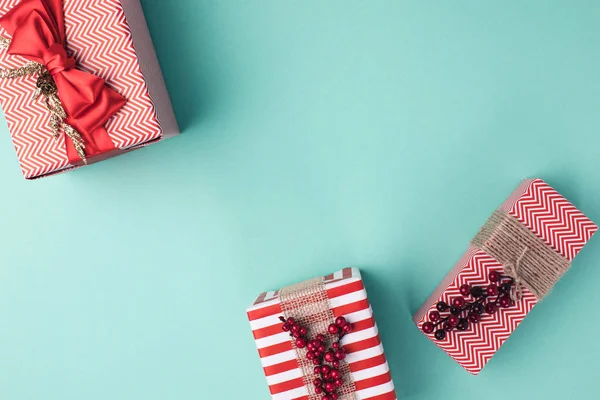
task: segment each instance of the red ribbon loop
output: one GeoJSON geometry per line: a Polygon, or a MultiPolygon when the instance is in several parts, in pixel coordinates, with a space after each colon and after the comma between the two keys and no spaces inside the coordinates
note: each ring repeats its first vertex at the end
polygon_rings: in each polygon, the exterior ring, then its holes
{"type": "MultiPolygon", "coordinates": [[[[65,26],[62,0],[23,0],[0,19],[0,24],[13,38],[8,50],[9,54],[23,57],[29,60],[43,64],[53,77],[58,90],[58,95],[68,116],[66,122],[78,130],[85,143],[85,153],[88,158],[114,150],[115,147],[103,125],[128,101],[114,90],[106,86],[102,78],[75,68],[75,59],[69,56],[65,47],[65,26]]],[[[65,137],[68,158],[72,164],[82,162],[70,139],[65,137]]]]}

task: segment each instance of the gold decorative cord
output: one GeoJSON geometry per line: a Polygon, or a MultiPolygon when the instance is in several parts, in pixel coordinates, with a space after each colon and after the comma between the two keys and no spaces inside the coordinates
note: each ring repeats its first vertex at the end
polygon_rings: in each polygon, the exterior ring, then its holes
{"type": "MultiPolygon", "coordinates": [[[[57,87],[52,77],[42,64],[34,62],[29,62],[24,66],[19,68],[9,69],[0,69],[0,79],[13,79],[31,75],[39,75],[36,84],[36,89],[31,100],[37,100],[40,96],[44,95],[44,104],[46,108],[50,113],[50,125],[53,137],[57,140],[60,136],[60,127],[71,140],[79,156],[82,160],[84,164],[88,164],[85,153],[85,144],[79,132],[65,121],[67,115],[57,94],[57,87]]],[[[10,39],[4,37],[0,37],[0,48],[7,49],[11,43],[10,39]]]]}

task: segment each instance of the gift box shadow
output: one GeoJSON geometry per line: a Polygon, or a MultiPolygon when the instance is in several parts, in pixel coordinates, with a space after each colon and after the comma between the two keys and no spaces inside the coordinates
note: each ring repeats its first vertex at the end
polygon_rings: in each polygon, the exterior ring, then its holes
{"type": "MultiPolygon", "coordinates": [[[[211,46],[211,37],[210,33],[215,26],[215,19],[211,18],[210,7],[204,7],[203,12],[191,13],[185,9],[190,5],[182,1],[141,0],[144,12],[174,109],[181,131],[184,132],[204,117],[211,107],[219,93],[227,93],[218,88],[219,83],[217,79],[219,66],[209,55],[215,53],[211,46]]],[[[201,2],[194,7],[201,7],[201,2]]]]}
{"type": "Polygon", "coordinates": [[[435,350],[417,328],[412,319],[412,311],[410,307],[414,294],[411,289],[412,278],[408,276],[392,279],[384,272],[378,273],[371,270],[363,272],[363,278],[378,326],[380,335],[395,386],[398,398],[404,398],[418,396],[431,380],[431,364],[428,357],[430,350],[435,350]]]}

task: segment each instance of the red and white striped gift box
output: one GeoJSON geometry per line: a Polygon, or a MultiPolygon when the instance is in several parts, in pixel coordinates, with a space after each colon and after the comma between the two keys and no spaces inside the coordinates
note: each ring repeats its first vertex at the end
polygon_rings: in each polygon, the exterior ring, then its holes
{"type": "MultiPolygon", "coordinates": [[[[99,76],[111,87],[128,99],[126,105],[107,122],[106,128],[115,148],[124,152],[177,134],[179,130],[168,95],[148,30],[139,0],[64,0],[64,12],[68,49],[77,62],[77,68],[99,76]]],[[[0,102],[6,118],[23,174],[27,180],[75,168],[69,164],[64,140],[55,140],[52,136],[49,125],[49,114],[42,104],[42,100],[32,101],[32,95],[36,87],[36,76],[27,76],[10,80],[0,79],[0,102]]],[[[20,57],[8,55],[3,49],[0,53],[0,68],[21,68],[27,61],[20,57]]],[[[0,15],[4,15],[22,0],[0,0],[0,15]]],[[[6,32],[0,27],[0,35],[7,37],[6,32]]]]}
{"type": "MultiPolygon", "coordinates": [[[[348,354],[346,360],[349,366],[356,389],[356,397],[361,400],[397,400],[396,394],[376,325],[359,270],[355,268],[347,268],[325,277],[325,286],[331,310],[335,316],[343,316],[355,326],[353,332],[345,336],[341,342],[348,354]]],[[[279,291],[262,293],[247,311],[248,316],[272,397],[276,400],[308,400],[308,394],[289,334],[282,331],[279,317],[282,313],[279,297],[279,291]]]]}
{"type": "MultiPolygon", "coordinates": [[[[566,259],[572,260],[598,229],[594,223],[550,186],[540,179],[527,179],[521,184],[502,205],[500,209],[510,214],[566,259]]],[[[495,315],[485,315],[478,324],[472,324],[467,331],[453,331],[443,340],[437,340],[431,335],[426,335],[445,351],[470,373],[476,376],[536,304],[538,299],[524,287],[521,298],[515,305],[505,309],[499,308],[495,315]]],[[[437,302],[443,301],[449,304],[455,297],[461,297],[459,287],[464,284],[483,286],[489,284],[488,275],[490,271],[503,271],[503,265],[487,253],[471,245],[467,251],[444,280],[415,315],[414,319],[420,330],[430,311],[435,310],[437,302]]]]}

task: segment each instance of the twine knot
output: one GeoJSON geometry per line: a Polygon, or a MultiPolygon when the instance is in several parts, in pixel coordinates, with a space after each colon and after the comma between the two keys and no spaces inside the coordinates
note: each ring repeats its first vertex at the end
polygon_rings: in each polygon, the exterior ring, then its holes
{"type": "Polygon", "coordinates": [[[511,277],[514,280],[515,284],[511,293],[511,298],[515,301],[520,301],[521,297],[523,285],[523,279],[519,273],[521,267],[521,263],[526,254],[529,250],[529,248],[525,246],[520,255],[514,263],[508,262],[504,265],[504,269],[507,275],[511,277]]]}
{"type": "Polygon", "coordinates": [[[514,300],[520,300],[525,289],[540,300],[549,293],[553,286],[570,265],[570,261],[556,251],[516,218],[504,210],[496,210],[472,241],[473,245],[487,253],[503,265],[505,273],[513,279],[515,284],[510,296],[514,300]]]}

